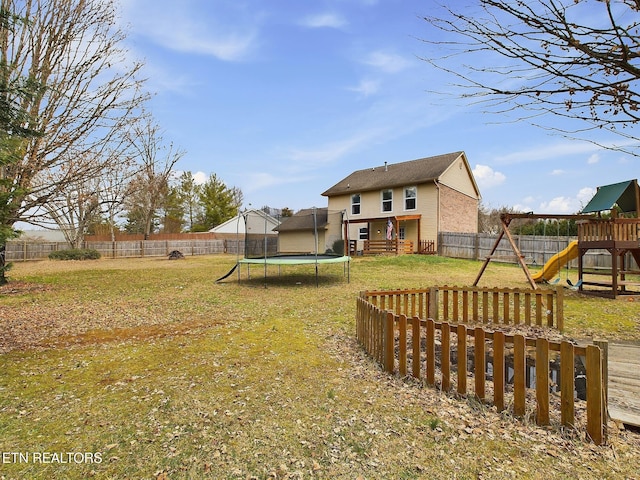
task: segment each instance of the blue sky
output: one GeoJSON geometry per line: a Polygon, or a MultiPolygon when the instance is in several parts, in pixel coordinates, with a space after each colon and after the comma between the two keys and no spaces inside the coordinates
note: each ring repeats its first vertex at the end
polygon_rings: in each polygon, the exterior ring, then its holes
{"type": "MultiPolygon", "coordinates": [[[[228,185],[241,188],[246,206],[300,209],[327,204],[321,193],[355,170],[464,150],[481,190],[483,204],[491,208],[507,206],[538,213],[574,213],[587,203],[598,186],[640,177],[640,158],[601,149],[590,143],[566,139],[522,122],[504,122],[496,115],[484,114],[478,105],[436,95],[432,91],[446,91],[451,80],[420,58],[442,55],[423,40],[437,35],[421,17],[434,14],[433,0],[122,0],[122,21],[128,24],[127,46],[131,55],[144,61],[148,89],[155,94],[148,108],[165,131],[165,137],[187,152],[176,168],[205,177],[214,173],[228,185]]],[[[617,141],[604,135],[599,142],[617,141]]]]}

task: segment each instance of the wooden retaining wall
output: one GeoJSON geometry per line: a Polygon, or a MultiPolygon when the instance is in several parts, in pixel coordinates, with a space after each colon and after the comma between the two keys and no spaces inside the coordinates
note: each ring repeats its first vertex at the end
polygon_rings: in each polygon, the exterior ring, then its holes
{"type": "Polygon", "coordinates": [[[508,335],[499,331],[490,331],[486,325],[471,326],[421,317],[417,311],[428,312],[429,296],[412,290],[377,296],[363,291],[357,299],[356,330],[357,338],[365,350],[388,372],[403,376],[410,375],[444,391],[454,391],[461,395],[472,395],[481,401],[495,405],[498,411],[510,410],[515,417],[526,417],[528,403],[535,402],[535,422],[540,425],[548,425],[553,421],[569,427],[578,428],[576,408],[576,372],[580,380],[585,379],[584,394],[586,401],[586,431],[588,438],[598,445],[606,443],[606,373],[601,348],[596,345],[581,347],[566,341],[554,342],[544,338],[531,338],[520,335],[508,335]],[[405,300],[415,294],[416,313],[398,313],[397,308],[411,312],[413,304],[405,300]],[[558,367],[555,376],[550,374],[551,365],[558,367]],[[377,298],[378,306],[372,302],[377,298]]]}

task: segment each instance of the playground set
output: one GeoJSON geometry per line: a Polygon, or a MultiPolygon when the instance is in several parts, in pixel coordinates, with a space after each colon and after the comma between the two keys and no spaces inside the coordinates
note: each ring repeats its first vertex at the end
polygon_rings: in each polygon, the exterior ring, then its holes
{"type": "Polygon", "coordinates": [[[506,237],[530,285],[535,290],[540,283],[558,283],[560,270],[574,259],[578,259],[578,280],[574,285],[567,277],[567,282],[569,287],[582,293],[616,298],[621,295],[640,295],[640,190],[637,179],[599,187],[595,195],[579,214],[567,215],[560,214],[506,213],[501,215],[501,232],[485,260],[473,285],[477,285],[503,238],[506,237]],[[538,273],[532,274],[509,229],[510,224],[514,219],[575,220],[578,227],[578,238],[561,251],[552,256],[538,273]],[[584,256],[590,251],[598,251],[610,256],[611,268],[596,268],[588,267],[584,256]],[[611,211],[610,218],[603,218],[602,212],[611,211]]]}

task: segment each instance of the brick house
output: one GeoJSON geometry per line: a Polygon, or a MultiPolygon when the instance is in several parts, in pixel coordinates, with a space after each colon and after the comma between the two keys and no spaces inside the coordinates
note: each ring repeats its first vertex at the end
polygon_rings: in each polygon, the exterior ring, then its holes
{"type": "Polygon", "coordinates": [[[343,210],[347,213],[344,219],[351,245],[350,250],[366,253],[432,253],[437,251],[438,233],[443,231],[454,232],[478,232],[478,211],[481,196],[464,151],[447,154],[381,166],[355,171],[321,194],[327,197],[329,211],[343,210]]]}

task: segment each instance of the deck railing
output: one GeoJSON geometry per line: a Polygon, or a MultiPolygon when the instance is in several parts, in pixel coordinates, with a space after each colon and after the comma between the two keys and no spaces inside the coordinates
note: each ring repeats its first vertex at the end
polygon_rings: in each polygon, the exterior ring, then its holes
{"type": "Polygon", "coordinates": [[[603,355],[597,345],[581,347],[566,341],[556,342],[543,338],[532,338],[521,335],[510,335],[479,325],[472,327],[462,323],[458,324],[422,317],[434,304],[434,289],[425,289],[420,292],[412,290],[374,295],[370,292],[362,292],[357,300],[357,338],[365,350],[382,365],[385,371],[403,376],[411,375],[445,391],[455,390],[460,395],[471,394],[481,401],[494,404],[499,412],[510,409],[515,417],[527,417],[527,389],[535,389],[535,422],[540,425],[547,425],[554,421],[564,426],[578,427],[575,396],[586,399],[586,433],[595,444],[603,444],[606,439],[606,392],[604,385],[603,355]],[[415,303],[406,300],[414,298],[415,303]],[[472,375],[473,382],[467,382],[472,375]]]}
{"type": "Polygon", "coordinates": [[[409,254],[413,253],[413,241],[405,240],[393,239],[395,240],[365,240],[364,242],[363,255],[388,254],[409,254]]]}

